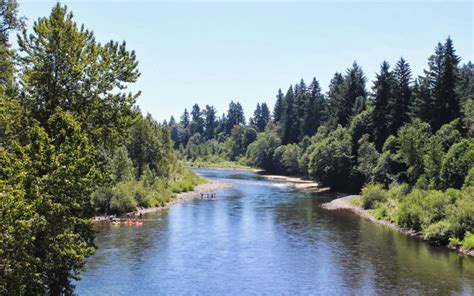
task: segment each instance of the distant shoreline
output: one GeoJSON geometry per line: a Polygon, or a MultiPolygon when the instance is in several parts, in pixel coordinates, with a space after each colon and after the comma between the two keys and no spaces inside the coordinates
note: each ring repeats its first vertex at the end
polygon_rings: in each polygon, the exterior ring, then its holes
{"type": "MultiPolygon", "coordinates": [[[[205,179],[209,182],[195,186],[194,190],[186,192],[182,192],[175,195],[177,196],[171,200],[163,206],[158,207],[154,207],[144,208],[139,211],[143,214],[161,211],[169,209],[173,205],[190,201],[194,199],[200,198],[201,194],[207,194],[214,191],[233,187],[232,183],[221,181],[215,180],[211,180],[205,179]]],[[[94,219],[95,222],[104,222],[109,221],[110,215],[102,215],[100,216],[95,216],[94,219]]],[[[135,212],[131,212],[120,215],[121,217],[125,217],[132,214],[137,212],[136,210],[135,212]]]]}
{"type": "MultiPolygon", "coordinates": [[[[421,232],[417,232],[411,229],[405,229],[394,223],[386,220],[377,219],[367,210],[353,204],[352,203],[353,200],[362,196],[358,195],[349,195],[343,197],[337,198],[329,202],[322,204],[321,207],[328,210],[349,210],[353,212],[359,216],[377,224],[383,225],[387,227],[395,230],[401,233],[424,240],[421,232]]],[[[458,248],[454,248],[446,246],[448,248],[456,251],[463,254],[474,257],[474,250],[465,250],[458,248]]]]}

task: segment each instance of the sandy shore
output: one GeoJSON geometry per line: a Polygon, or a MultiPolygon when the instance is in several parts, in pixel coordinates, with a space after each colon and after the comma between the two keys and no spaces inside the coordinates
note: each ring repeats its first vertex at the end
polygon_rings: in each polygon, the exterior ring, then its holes
{"type": "Polygon", "coordinates": [[[300,177],[295,177],[279,175],[275,175],[265,174],[265,173],[261,171],[257,172],[263,177],[267,178],[271,180],[284,181],[288,182],[293,183],[296,188],[298,189],[309,190],[318,192],[329,191],[329,188],[321,188],[317,182],[310,180],[304,179],[300,177]]]}
{"type": "MultiPolygon", "coordinates": [[[[360,197],[360,195],[350,195],[335,199],[330,202],[322,204],[322,208],[329,210],[338,210],[345,209],[350,210],[356,214],[377,224],[383,225],[390,228],[407,235],[421,239],[423,239],[423,236],[421,232],[417,232],[411,229],[406,229],[399,226],[389,221],[385,220],[376,219],[369,211],[362,208],[358,206],[352,204],[352,200],[360,197]]],[[[447,247],[463,254],[474,256],[474,250],[468,251],[457,248],[453,248],[447,247]]]]}
{"type": "MultiPolygon", "coordinates": [[[[193,191],[178,193],[174,199],[173,199],[165,205],[160,207],[152,207],[141,209],[142,214],[165,210],[169,208],[173,205],[178,203],[187,202],[191,200],[196,198],[200,198],[201,194],[213,193],[218,190],[222,189],[231,188],[232,184],[228,182],[218,181],[212,180],[208,180],[208,182],[204,184],[197,185],[193,191]]],[[[97,216],[93,219],[97,222],[105,221],[109,221],[110,216],[97,216]]],[[[133,213],[122,214],[123,217],[133,213]]]]}

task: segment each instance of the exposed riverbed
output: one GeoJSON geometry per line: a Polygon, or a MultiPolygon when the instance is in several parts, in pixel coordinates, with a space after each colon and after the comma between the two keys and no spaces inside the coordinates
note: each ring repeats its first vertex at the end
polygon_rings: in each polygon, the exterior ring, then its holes
{"type": "Polygon", "coordinates": [[[299,190],[291,183],[266,179],[251,172],[202,169],[197,171],[207,178],[233,183],[233,187],[217,190],[216,200],[197,199],[173,205],[169,210],[146,214],[143,226],[101,225],[96,240],[99,249],[88,262],[88,270],[77,284],[78,295],[187,295],[202,294],[206,295],[305,294],[365,295],[380,294],[474,295],[474,259],[444,248],[432,247],[423,242],[362,218],[348,210],[329,211],[320,206],[336,197],[326,193],[318,193],[299,190]]]}

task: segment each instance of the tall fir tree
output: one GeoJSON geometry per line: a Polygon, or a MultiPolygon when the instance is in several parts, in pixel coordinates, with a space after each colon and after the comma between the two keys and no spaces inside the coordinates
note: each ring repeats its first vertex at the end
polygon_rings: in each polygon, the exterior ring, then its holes
{"type": "Polygon", "coordinates": [[[390,110],[388,109],[389,103],[392,100],[393,94],[394,79],[388,62],[384,61],[380,67],[380,73],[376,74],[376,78],[374,82],[373,90],[374,102],[374,110],[372,114],[372,118],[374,127],[374,135],[376,148],[380,151],[386,139],[390,133],[387,121],[387,115],[390,110]]]}
{"type": "Polygon", "coordinates": [[[297,142],[298,138],[298,120],[296,112],[295,103],[294,91],[291,85],[285,96],[285,107],[281,122],[281,138],[284,145],[297,142]]]}
{"type": "Polygon", "coordinates": [[[412,94],[411,83],[411,71],[409,65],[402,57],[397,63],[393,72],[394,83],[393,90],[393,96],[391,96],[389,103],[389,122],[388,120],[389,127],[389,131],[391,134],[395,134],[399,128],[409,121],[409,108],[411,101],[412,94]]]}
{"type": "Polygon", "coordinates": [[[187,108],[186,107],[180,119],[180,124],[181,124],[183,128],[187,128],[190,122],[190,116],[188,110],[187,112],[187,108]]]}
{"type": "Polygon", "coordinates": [[[281,119],[284,111],[284,95],[281,90],[280,88],[276,96],[277,99],[276,102],[274,106],[273,114],[273,118],[274,122],[280,122],[281,119]]]}
{"type": "Polygon", "coordinates": [[[305,111],[302,118],[302,129],[300,137],[301,139],[305,136],[310,136],[314,135],[320,124],[322,120],[322,115],[323,103],[324,99],[321,93],[321,89],[318,81],[314,77],[312,82],[308,88],[308,97],[305,103],[304,109],[305,111]]]}
{"type": "Polygon", "coordinates": [[[217,127],[216,113],[217,113],[216,109],[212,106],[206,105],[204,111],[204,117],[205,115],[204,124],[204,130],[205,136],[208,140],[209,139],[213,138],[215,131],[217,127]]]}

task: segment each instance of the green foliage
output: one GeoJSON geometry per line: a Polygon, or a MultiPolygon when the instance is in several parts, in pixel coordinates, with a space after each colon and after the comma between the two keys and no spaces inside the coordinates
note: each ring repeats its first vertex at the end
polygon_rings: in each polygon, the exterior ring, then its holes
{"type": "Polygon", "coordinates": [[[368,184],[363,188],[361,193],[362,197],[361,200],[361,204],[364,209],[374,209],[377,203],[382,203],[387,200],[387,195],[382,186],[383,185],[377,184],[368,184]]]}
{"type": "Polygon", "coordinates": [[[473,250],[474,248],[474,233],[468,232],[467,232],[462,242],[462,248],[466,250],[473,250]]]}
{"type": "Polygon", "coordinates": [[[363,175],[368,182],[373,181],[374,174],[374,170],[377,164],[377,160],[379,159],[379,154],[376,149],[374,144],[369,141],[369,134],[364,134],[360,139],[358,143],[359,146],[358,151],[358,160],[357,171],[363,175]]]}
{"type": "MultiPolygon", "coordinates": [[[[308,149],[310,152],[310,158],[308,169],[309,176],[318,181],[324,186],[328,186],[336,190],[340,189],[344,190],[348,189],[350,185],[347,181],[350,177],[351,171],[351,145],[349,136],[346,129],[340,126],[336,130],[328,134],[322,141],[318,142],[315,141],[308,149]]],[[[321,136],[317,134],[316,138],[321,136]]]]}
{"type": "Polygon", "coordinates": [[[446,220],[442,220],[432,224],[431,224],[425,228],[423,234],[423,238],[433,245],[446,245],[449,241],[449,240],[452,236],[451,228],[451,224],[446,220]]]}
{"type": "Polygon", "coordinates": [[[474,165],[469,171],[465,178],[463,188],[466,188],[471,186],[474,187],[474,165]]]}
{"type": "Polygon", "coordinates": [[[22,58],[22,82],[25,95],[22,99],[24,104],[31,110],[32,116],[44,126],[49,117],[59,108],[70,113],[75,116],[84,131],[88,133],[94,146],[107,142],[107,147],[113,148],[124,140],[127,135],[127,130],[133,122],[134,115],[131,109],[138,95],[120,91],[126,89],[128,84],[136,81],[139,75],[135,53],[127,51],[125,43],[120,44],[111,41],[103,45],[96,41],[93,32],[80,27],[74,22],[72,13],[68,13],[66,8],[57,3],[53,8],[49,17],[40,18],[33,26],[33,33],[29,34],[25,30],[18,40],[19,48],[22,58]]]}
{"type": "Polygon", "coordinates": [[[256,141],[249,145],[246,158],[249,164],[253,166],[261,168],[268,171],[272,171],[274,169],[273,156],[275,151],[280,144],[280,139],[275,133],[271,132],[266,132],[258,134],[256,141]]]}
{"type": "Polygon", "coordinates": [[[117,184],[112,190],[112,197],[110,201],[110,212],[117,214],[129,212],[133,211],[137,208],[137,203],[135,198],[136,192],[136,181],[128,181],[130,182],[125,182],[117,184]]]}
{"type": "Polygon", "coordinates": [[[280,146],[275,150],[273,157],[274,164],[275,168],[274,169],[275,171],[283,174],[296,175],[301,172],[300,165],[299,161],[302,153],[301,148],[296,144],[290,144],[286,145],[280,146]]]}
{"type": "Polygon", "coordinates": [[[441,177],[441,181],[444,188],[461,188],[469,171],[474,165],[474,142],[467,139],[465,139],[460,142],[452,146],[448,151],[446,155],[443,159],[440,172],[441,177]]]}
{"type": "Polygon", "coordinates": [[[400,158],[407,166],[407,172],[411,182],[415,183],[419,176],[423,173],[424,169],[423,155],[425,154],[426,149],[431,133],[431,129],[429,125],[419,120],[415,119],[409,124],[402,127],[398,132],[399,149],[398,154],[400,158]]]}
{"type": "Polygon", "coordinates": [[[466,100],[462,106],[462,115],[463,113],[462,119],[464,127],[468,136],[472,139],[474,139],[474,98],[474,94],[471,94],[473,98],[466,99],[466,100]]]}

